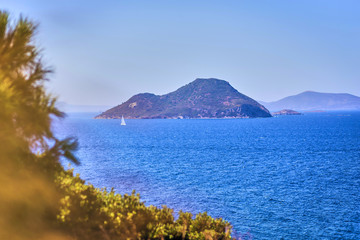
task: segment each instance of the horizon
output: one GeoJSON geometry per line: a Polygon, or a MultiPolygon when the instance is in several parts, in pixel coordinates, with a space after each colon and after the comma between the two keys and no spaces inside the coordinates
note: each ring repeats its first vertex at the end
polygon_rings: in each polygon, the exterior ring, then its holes
{"type": "Polygon", "coordinates": [[[18,18],[20,14],[39,23],[39,29],[35,41],[43,50],[45,62],[56,70],[47,86],[50,91],[59,96],[60,101],[75,105],[116,105],[141,92],[151,92],[157,95],[162,95],[172,91],[199,77],[224,79],[240,92],[258,101],[271,102],[306,91],[330,93],[348,93],[356,96],[360,95],[358,59],[360,48],[358,44],[360,37],[358,29],[360,3],[356,1],[305,1],[294,3],[281,0],[269,3],[258,4],[250,2],[184,1],[180,2],[154,1],[123,2],[110,1],[100,4],[93,1],[73,1],[50,2],[39,0],[28,2],[24,0],[5,0],[2,8],[8,10],[13,18],[18,18]]]}
{"type": "MultiPolygon", "coordinates": [[[[333,93],[327,92],[321,92],[309,90],[307,90],[296,94],[282,97],[276,100],[270,101],[264,101],[257,99],[252,98],[257,102],[262,103],[260,102],[269,103],[276,102],[285,98],[294,96],[308,92],[318,93],[323,94],[348,94],[356,97],[360,97],[360,96],[355,95],[353,94],[342,92],[331,92],[333,93]]],[[[123,103],[127,101],[129,99],[127,99],[122,102],[115,105],[97,104],[75,104],[64,101],[60,101],[60,103],[63,103],[75,106],[90,106],[97,107],[95,106],[104,107],[111,107],[122,104],[123,103]]],[[[141,92],[143,93],[138,93],[133,95],[148,93],[157,95],[158,96],[166,95],[167,93],[160,95],[154,93],[148,92],[141,92]]],[[[247,96],[250,97],[252,96],[247,96]]]]}
{"type": "MultiPolygon", "coordinates": [[[[306,93],[310,93],[327,94],[346,94],[360,98],[360,96],[355,95],[353,94],[342,92],[321,92],[309,90],[305,90],[305,91],[291,95],[282,97],[272,101],[264,101],[260,99],[256,99],[252,98],[259,103],[271,103],[276,102],[288,97],[291,97],[306,93]]],[[[127,99],[122,102],[115,105],[97,104],[75,104],[69,103],[65,101],[60,101],[60,104],[66,104],[79,107],[84,107],[88,106],[97,107],[111,107],[119,105],[127,101],[129,99],[127,99]]],[[[170,93],[173,92],[186,85],[189,84],[190,83],[185,84],[185,85],[181,86],[176,89],[164,94],[157,94],[150,92],[143,92],[134,94],[133,96],[140,94],[144,94],[148,93],[149,94],[153,94],[157,96],[162,96],[170,93]]],[[[231,83],[223,79],[211,78],[196,78],[194,81],[198,79],[212,79],[225,81],[229,83],[232,87],[231,83]]],[[[247,96],[251,98],[253,97],[249,96],[247,96]]]]}

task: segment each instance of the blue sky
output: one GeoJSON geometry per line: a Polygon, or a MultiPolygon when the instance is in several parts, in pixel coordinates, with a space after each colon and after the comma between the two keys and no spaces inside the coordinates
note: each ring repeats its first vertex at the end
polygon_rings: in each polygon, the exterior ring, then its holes
{"type": "Polygon", "coordinates": [[[360,1],[340,0],[314,0],[290,1],[286,0],[232,1],[223,0],[219,1],[163,0],[142,1],[128,0],[107,1],[59,0],[54,1],[28,0],[0,0],[0,8],[8,10],[14,19],[21,13],[39,23],[39,32],[36,39],[38,44],[43,48],[46,62],[56,70],[47,86],[49,90],[59,96],[60,100],[75,104],[102,105],[115,105],[123,102],[133,95],[142,92],[151,92],[157,94],[167,93],[200,77],[212,77],[226,80],[239,91],[257,100],[271,101],[308,90],[324,92],[346,92],[360,96],[360,1]]]}

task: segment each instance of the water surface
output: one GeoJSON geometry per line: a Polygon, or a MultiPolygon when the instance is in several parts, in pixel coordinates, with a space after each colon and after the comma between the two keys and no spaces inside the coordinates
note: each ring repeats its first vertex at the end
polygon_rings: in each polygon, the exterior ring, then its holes
{"type": "Polygon", "coordinates": [[[213,217],[222,217],[231,222],[236,232],[243,233],[250,231],[255,239],[360,239],[360,112],[331,113],[311,113],[300,116],[285,116],[261,119],[175,120],[127,120],[127,126],[120,126],[120,120],[111,120],[91,119],[96,114],[72,114],[64,121],[56,123],[55,128],[58,135],[62,137],[71,135],[79,138],[80,148],[77,154],[82,164],[74,169],[87,181],[98,187],[114,187],[117,192],[123,194],[135,189],[146,203],[158,206],[165,204],[176,211],[182,210],[194,213],[206,211],[213,217]]]}

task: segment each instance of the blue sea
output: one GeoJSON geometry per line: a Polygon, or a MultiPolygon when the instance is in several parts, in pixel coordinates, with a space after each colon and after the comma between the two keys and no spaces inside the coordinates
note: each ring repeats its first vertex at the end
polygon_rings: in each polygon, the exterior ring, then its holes
{"type": "Polygon", "coordinates": [[[83,179],[97,187],[113,188],[120,194],[130,193],[134,189],[140,193],[142,199],[148,205],[166,205],[177,212],[182,209],[193,213],[206,212],[214,217],[222,217],[234,226],[234,236],[251,239],[360,239],[360,112],[326,112],[324,113],[308,113],[298,116],[283,116],[271,118],[247,119],[127,120],[127,126],[120,126],[120,120],[109,120],[93,119],[94,113],[83,113],[71,114],[65,119],[56,123],[54,129],[59,137],[73,136],[78,138],[80,145],[77,155],[81,161],[81,166],[73,166],[83,179]]]}

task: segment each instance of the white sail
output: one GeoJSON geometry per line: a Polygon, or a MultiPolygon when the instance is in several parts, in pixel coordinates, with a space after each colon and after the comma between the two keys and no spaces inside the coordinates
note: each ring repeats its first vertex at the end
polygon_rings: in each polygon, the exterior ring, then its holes
{"type": "Polygon", "coordinates": [[[121,121],[121,125],[126,125],[126,123],[123,116],[122,115],[121,121]]]}

